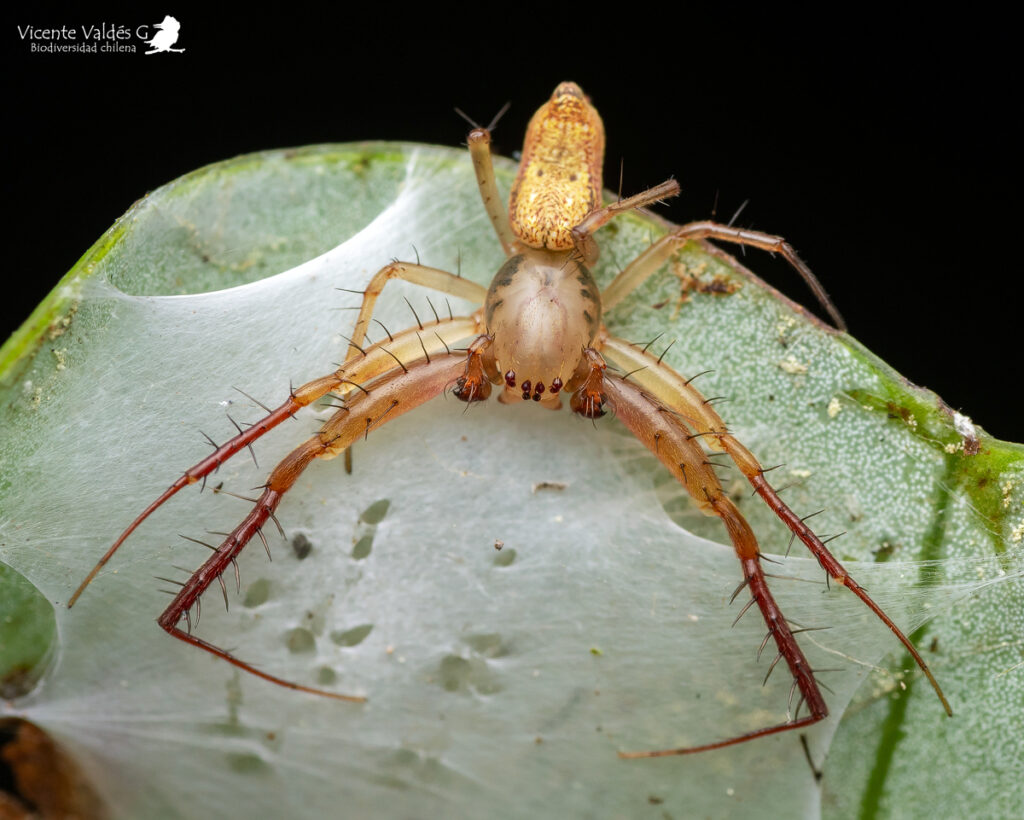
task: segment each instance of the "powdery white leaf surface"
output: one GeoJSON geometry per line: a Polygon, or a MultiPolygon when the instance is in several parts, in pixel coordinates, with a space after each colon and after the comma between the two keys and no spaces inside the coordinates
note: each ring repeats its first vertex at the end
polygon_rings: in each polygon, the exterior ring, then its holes
{"type": "MultiPolygon", "coordinates": [[[[275,407],[293,384],[327,373],[344,357],[357,294],[376,270],[395,257],[444,268],[486,284],[502,260],[463,151],[369,143],[259,154],[203,169],[141,200],[85,257],[4,351],[0,557],[54,604],[60,643],[39,687],[3,709],[43,726],[75,755],[116,817],[270,816],[621,817],[874,816],[1020,812],[1022,668],[1022,450],[979,434],[980,453],[935,397],[904,382],[854,341],[824,328],[719,252],[691,242],[674,263],[606,318],[613,331],[631,340],[678,339],[664,359],[687,376],[713,368],[696,383],[706,394],[731,398],[721,409],[736,434],[761,458],[800,515],[818,510],[817,531],[848,534],[832,544],[839,558],[901,626],[917,637],[958,714],[950,720],[891,635],[845,589],[830,587],[799,544],[774,572],[773,590],[791,621],[831,628],[799,637],[813,665],[822,669],[832,716],[806,733],[815,763],[829,756],[818,784],[795,732],[693,757],[624,762],[615,752],[708,742],[784,720],[791,682],[783,666],[761,687],[771,656],[754,658],[765,630],[755,609],[729,628],[746,596],[728,606],[740,569],[720,523],[697,514],[656,461],[610,417],[593,425],[565,412],[439,399],[376,430],[356,449],[353,475],[337,461],[311,465],[278,511],[289,541],[269,532],[274,561],[252,544],[239,561],[240,593],[228,576],[228,613],[215,586],[205,598],[197,634],[276,675],[369,699],[365,704],[340,703],[272,686],[165,635],[153,621],[169,600],[159,576],[183,580],[207,552],[177,534],[213,541],[245,515],[246,502],[186,488],[139,528],[70,612],[68,595],[131,518],[207,450],[200,428],[220,442],[263,413],[235,387],[275,407]],[[739,284],[731,295],[680,294],[685,274],[739,284]]],[[[209,484],[248,495],[277,460],[315,430],[322,410],[303,414],[257,442],[258,468],[244,452],[222,467],[209,484]]],[[[653,219],[630,215],[603,229],[602,284],[664,228],[653,219]]],[[[390,330],[400,329],[433,312],[422,289],[392,282],[376,315],[390,330]]],[[[770,554],[786,553],[788,533],[741,482],[726,483],[770,554]]],[[[429,294],[438,313],[448,314],[445,297],[429,294]]],[[[456,315],[474,307],[449,298],[456,315]]]]}

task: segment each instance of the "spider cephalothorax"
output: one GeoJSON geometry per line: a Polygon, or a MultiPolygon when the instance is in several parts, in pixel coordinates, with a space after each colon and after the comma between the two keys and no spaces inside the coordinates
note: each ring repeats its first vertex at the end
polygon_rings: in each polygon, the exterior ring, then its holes
{"type": "Polygon", "coordinates": [[[598,288],[588,269],[570,252],[527,249],[505,261],[488,290],[484,311],[487,335],[491,338],[490,350],[484,355],[495,363],[491,372],[501,373],[505,387],[499,399],[506,402],[531,399],[549,407],[558,406],[560,389],[577,373],[585,350],[592,345],[600,327],[601,308],[598,288]]]}

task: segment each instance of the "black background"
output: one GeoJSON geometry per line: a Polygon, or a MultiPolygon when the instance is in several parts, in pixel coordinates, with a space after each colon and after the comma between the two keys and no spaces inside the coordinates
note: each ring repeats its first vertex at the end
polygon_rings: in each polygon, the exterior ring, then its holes
{"type": "MultiPolygon", "coordinates": [[[[248,7],[241,13],[136,5],[131,12],[6,12],[4,43],[7,234],[4,257],[4,333],[9,333],[111,223],[145,192],[202,165],[256,149],[383,138],[455,145],[463,141],[468,126],[452,112],[456,105],[484,123],[508,100],[513,104],[494,136],[500,152],[517,151],[527,119],[561,79],[579,81],[601,112],[608,132],[606,174],[613,189],[623,160],[627,195],[675,175],[684,191],[663,213],[677,223],[716,215],[724,221],[747,199],[739,224],[787,236],[825,284],[856,337],[913,381],[928,386],[995,435],[1020,441],[1019,251],[1019,131],[1011,127],[1020,99],[1013,25],[996,17],[899,17],[850,4],[785,16],[674,5],[672,13],[624,5],[611,14],[548,6],[542,14],[473,7],[459,13],[435,7],[415,18],[392,5],[309,14],[297,5],[287,18],[273,18],[248,7]],[[180,55],[31,55],[16,26],[154,25],[169,11],[181,21],[180,55]]],[[[784,264],[750,251],[747,265],[809,308],[814,300],[784,264]]]]}

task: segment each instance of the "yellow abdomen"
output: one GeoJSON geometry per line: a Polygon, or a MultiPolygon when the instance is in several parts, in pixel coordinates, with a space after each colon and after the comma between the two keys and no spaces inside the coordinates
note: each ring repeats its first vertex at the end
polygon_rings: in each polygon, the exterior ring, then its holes
{"type": "Polygon", "coordinates": [[[601,205],[602,170],[604,147],[604,129],[600,117],[577,84],[565,81],[556,88],[550,100],[535,113],[527,129],[519,172],[511,192],[509,208],[511,227],[518,239],[529,247],[553,250],[570,250],[573,246],[571,231],[590,212],[601,205]]]}

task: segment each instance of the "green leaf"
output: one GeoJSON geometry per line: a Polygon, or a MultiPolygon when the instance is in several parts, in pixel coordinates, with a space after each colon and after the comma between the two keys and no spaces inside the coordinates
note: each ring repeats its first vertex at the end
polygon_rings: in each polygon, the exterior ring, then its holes
{"type": "MultiPolygon", "coordinates": [[[[700,516],[656,461],[611,418],[592,424],[527,405],[472,407],[442,399],[382,427],[357,448],[351,476],[337,462],[312,465],[278,512],[290,542],[269,532],[274,563],[256,545],[239,560],[240,595],[228,575],[229,613],[216,592],[206,597],[197,635],[276,675],[369,698],[365,704],[339,703],[270,685],[165,635],[153,621],[169,600],[155,576],[184,580],[206,551],[178,534],[212,541],[240,520],[249,505],[230,496],[187,488],[138,529],[70,612],[66,598],[125,525],[181,472],[208,452],[199,429],[221,441],[263,412],[234,387],[275,406],[293,385],[330,371],[345,354],[356,291],[393,256],[447,269],[486,284],[502,260],[464,151],[368,143],[258,154],[201,169],[138,202],[81,260],[2,351],[0,559],[54,605],[58,643],[39,686],[3,709],[40,725],[72,750],[117,817],[267,816],[350,816],[639,816],[660,811],[676,817],[1011,815],[1024,812],[1020,786],[1022,694],[1024,450],[959,423],[934,395],[908,384],[852,339],[828,330],[717,250],[696,243],[605,319],[618,336],[672,346],[664,360],[697,382],[705,394],[731,398],[721,409],[731,428],[761,459],[800,515],[826,508],[815,520],[819,533],[848,532],[832,546],[851,572],[905,629],[912,629],[957,712],[951,720],[891,635],[844,588],[826,588],[816,564],[796,548],[771,582],[787,618],[829,630],[799,636],[825,683],[832,716],[805,734],[824,779],[817,784],[795,732],[693,757],[623,762],[616,751],[704,743],[784,720],[790,682],[782,667],[761,687],[770,658],[754,659],[765,628],[754,611],[729,628],[743,601],[727,602],[741,574],[720,522],[700,516]],[[740,285],[732,294],[680,294],[684,272],[740,285]]],[[[259,467],[241,453],[208,482],[245,496],[283,455],[317,428],[308,411],[258,442],[259,467]]],[[[605,228],[596,276],[603,285],[665,227],[653,218],[629,214],[605,228]]],[[[739,480],[731,488],[769,555],[785,554],[789,533],[739,480]]],[[[376,315],[392,331],[412,324],[406,296],[422,315],[431,311],[423,290],[392,282],[376,315]]],[[[0,595],[10,601],[10,573],[3,573],[0,595]]],[[[448,298],[456,314],[474,307],[448,298]]]]}

